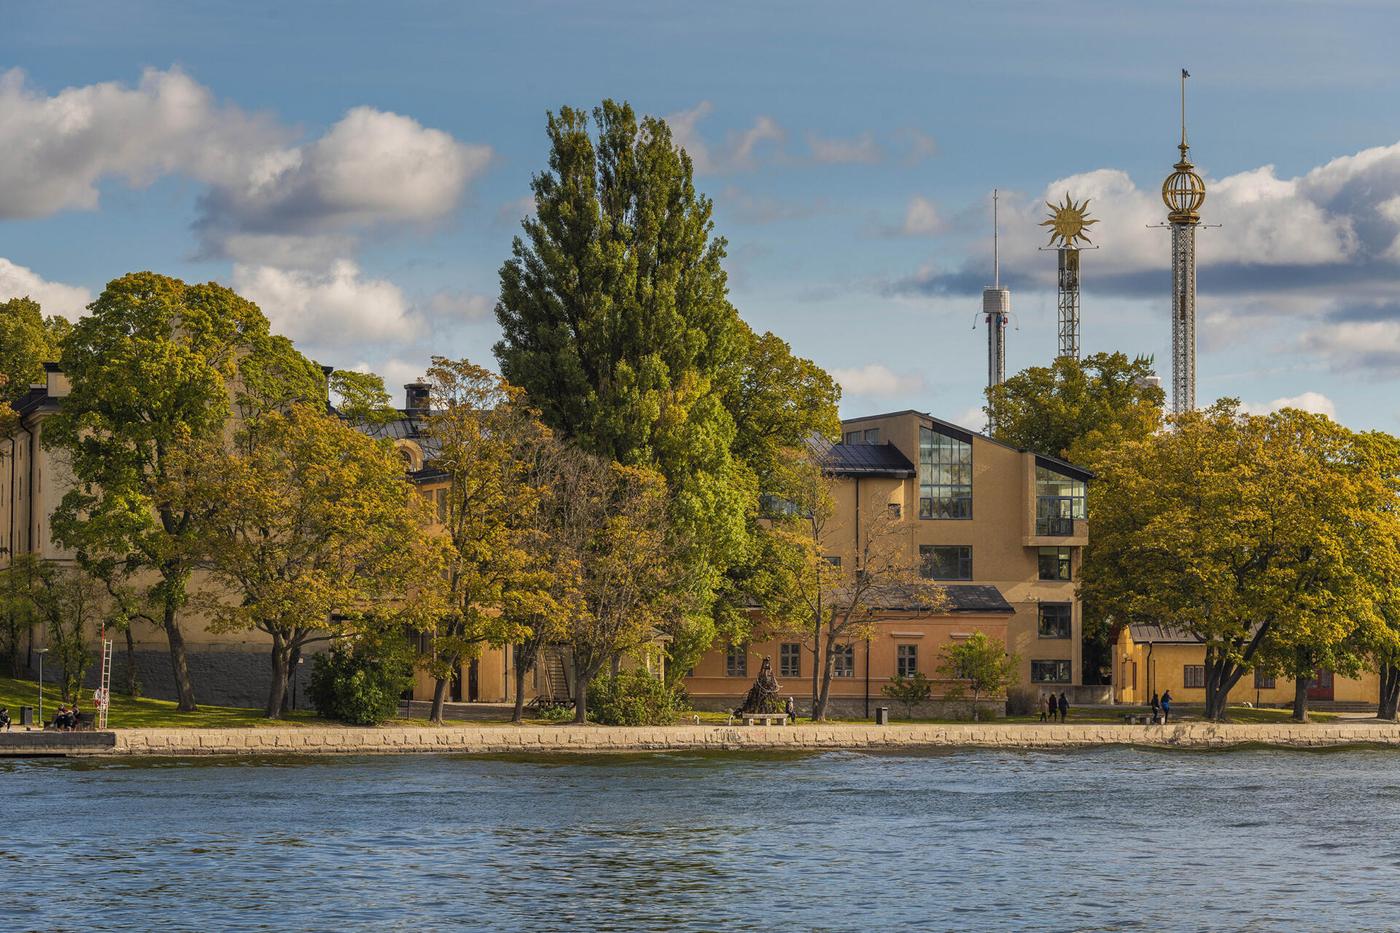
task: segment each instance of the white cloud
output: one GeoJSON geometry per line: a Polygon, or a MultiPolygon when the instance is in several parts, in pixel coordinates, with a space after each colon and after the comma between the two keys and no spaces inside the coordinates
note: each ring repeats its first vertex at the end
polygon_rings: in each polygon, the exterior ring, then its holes
{"type": "Polygon", "coordinates": [[[700,131],[699,124],[713,112],[713,105],[707,99],[688,109],[669,114],[664,117],[671,130],[673,141],[690,156],[696,174],[712,174],[751,170],[759,164],[761,153],[771,145],[780,145],[787,135],[784,130],[771,116],[759,115],[747,129],[728,134],[725,144],[716,150],[707,143],[700,131]]]}
{"type": "Polygon", "coordinates": [[[75,321],[82,314],[92,298],[87,289],[45,280],[30,269],[16,264],[5,258],[0,258],[0,302],[19,297],[27,297],[38,303],[45,314],[58,314],[75,321]]]}
{"type": "Polygon", "coordinates": [[[933,201],[925,197],[916,195],[911,198],[907,204],[903,223],[900,232],[907,236],[927,236],[939,234],[945,229],[945,225],[933,201]]]}
{"type": "Polygon", "coordinates": [[[269,118],[248,114],[235,107],[216,103],[211,92],[177,69],[145,71],[135,88],[109,82],[65,89],[50,97],[28,86],[20,69],[0,73],[0,138],[5,139],[6,155],[0,162],[0,217],[41,217],[67,209],[95,209],[99,201],[98,181],[106,177],[119,177],[136,186],[147,184],[164,174],[180,172],[206,183],[227,182],[246,174],[263,155],[282,146],[290,133],[269,118]]]}
{"type": "Polygon", "coordinates": [[[813,159],[819,163],[842,164],[874,164],[881,160],[882,154],[871,133],[867,131],[854,138],[823,138],[811,133],[807,133],[807,140],[813,159]]]}
{"type": "Polygon", "coordinates": [[[337,256],[346,255],[359,235],[380,225],[434,222],[455,210],[469,183],[484,170],[493,156],[489,146],[467,144],[405,116],[365,107],[352,108],[320,138],[298,143],[299,132],[271,118],[218,102],[211,91],[178,69],[147,69],[134,87],[111,82],[68,88],[50,96],[29,86],[19,69],[0,73],[0,138],[7,142],[0,164],[0,217],[39,217],[70,209],[96,209],[102,180],[113,177],[139,187],[167,175],[181,175],[208,186],[199,201],[199,228],[206,256],[226,256],[245,263],[324,268],[337,256]]]}
{"type": "Polygon", "coordinates": [[[269,319],[275,332],[316,348],[343,347],[367,342],[396,343],[412,339],[422,331],[422,321],[410,308],[401,290],[389,280],[366,278],[354,262],[340,259],[325,273],[234,264],[233,287],[239,293],[258,304],[269,319]]]}
{"type": "Polygon", "coordinates": [[[215,186],[201,202],[203,216],[199,225],[212,252],[240,258],[260,258],[256,251],[257,238],[337,234],[393,223],[421,223],[438,219],[454,210],[469,182],[483,171],[493,155],[489,147],[462,144],[443,131],[425,127],[409,117],[357,106],[317,141],[299,148],[271,154],[235,183],[215,186]]]}
{"type": "Polygon", "coordinates": [[[1306,391],[1297,396],[1277,398],[1265,404],[1253,403],[1243,403],[1241,407],[1250,414],[1267,414],[1286,408],[1293,408],[1308,412],[1325,415],[1331,419],[1336,419],[1336,407],[1334,402],[1325,395],[1314,391],[1306,391]]]}
{"type": "Polygon", "coordinates": [[[907,128],[898,132],[896,136],[904,145],[906,149],[904,160],[906,164],[917,164],[938,155],[939,148],[935,138],[917,129],[907,128]]]}
{"type": "Polygon", "coordinates": [[[496,301],[494,297],[457,290],[442,290],[431,295],[425,303],[425,311],[431,316],[447,322],[477,320],[486,318],[492,314],[496,301]]]}
{"type": "Polygon", "coordinates": [[[1370,370],[1372,374],[1390,378],[1400,377],[1400,320],[1373,320],[1369,321],[1338,321],[1314,328],[1303,335],[1300,342],[1301,350],[1327,362],[1334,371],[1353,372],[1357,370],[1370,370]]]}
{"type": "Polygon", "coordinates": [[[882,364],[870,364],[857,368],[834,368],[830,374],[842,387],[844,395],[854,395],[870,397],[888,397],[921,390],[924,384],[923,377],[913,374],[898,374],[882,364]]]}

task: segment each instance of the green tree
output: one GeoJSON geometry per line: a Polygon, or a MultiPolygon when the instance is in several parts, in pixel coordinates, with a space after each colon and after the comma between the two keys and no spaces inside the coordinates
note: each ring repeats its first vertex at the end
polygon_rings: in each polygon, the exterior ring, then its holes
{"type": "Polygon", "coordinates": [[[504,336],[495,349],[505,377],[526,390],[547,424],[583,449],[609,460],[659,471],[669,488],[672,525],[687,545],[698,610],[668,621],[672,670],[681,670],[713,640],[715,594],[724,586],[726,570],[744,559],[759,491],[753,469],[736,457],[737,425],[730,407],[743,397],[742,376],[751,338],[727,297],[723,239],[714,236],[710,201],[695,191],[690,158],[676,146],[664,120],[638,119],[628,105],[606,101],[591,114],[568,107],[548,116],[549,168],[532,179],[537,216],[526,220],[501,271],[501,292],[496,311],[504,336]]]}
{"type": "Polygon", "coordinates": [[[175,510],[195,515],[199,541],[192,560],[219,586],[202,590],[196,603],[211,616],[210,631],[261,631],[271,638],[271,679],[265,713],[269,719],[281,716],[290,676],[307,644],[385,630],[425,630],[433,615],[443,562],[443,542],[430,533],[427,505],[404,476],[401,461],[388,443],[374,440],[320,408],[294,404],[286,413],[268,412],[239,426],[233,451],[216,442],[192,447],[173,458],[172,482],[179,488],[160,490],[175,510]]]}
{"type": "Polygon", "coordinates": [[[199,535],[193,503],[182,509],[169,500],[171,456],[189,447],[223,438],[243,367],[257,368],[261,375],[295,375],[298,386],[276,394],[283,399],[318,395],[324,405],[324,380],[311,364],[290,368],[286,344],[269,338],[267,321],[255,305],[216,283],[192,284],[148,272],[130,274],[110,282],[64,343],[61,363],[73,386],[60,412],[46,423],[45,444],[62,449],[72,468],[74,484],[52,516],[54,538],[86,560],[110,560],[115,573],[145,594],[142,603],[155,606],[153,621],[165,631],[181,711],[197,708],[180,623],[199,535]],[[265,367],[256,366],[269,355],[276,358],[265,367]]]}
{"type": "Polygon", "coordinates": [[[1007,653],[1005,644],[978,631],[967,638],[946,643],[941,650],[941,659],[938,670],[947,678],[962,682],[949,690],[946,695],[955,696],[964,691],[971,692],[973,720],[979,719],[979,701],[982,696],[1002,694],[1017,682],[1018,658],[1007,653]]]}
{"type": "Polygon", "coordinates": [[[329,387],[338,413],[350,423],[367,427],[383,425],[400,417],[400,412],[393,407],[381,377],[373,373],[342,370],[336,370],[330,375],[329,387]]]}
{"type": "Polygon", "coordinates": [[[1118,446],[1103,459],[1095,494],[1096,560],[1085,565],[1081,590],[1121,621],[1169,622],[1199,638],[1205,646],[1206,716],[1224,719],[1228,694],[1243,674],[1261,663],[1284,665],[1302,649],[1338,664],[1354,631],[1373,628],[1380,620],[1380,589],[1360,558],[1370,550],[1369,541],[1383,532],[1372,498],[1358,479],[1354,436],[1325,417],[1289,409],[1267,416],[1242,415],[1232,400],[1177,417],[1172,430],[1118,446]]]}
{"type": "Polygon", "coordinates": [[[1096,353],[1081,360],[1058,356],[1050,367],[1030,367],[987,390],[987,412],[995,438],[1018,447],[1092,466],[1101,452],[1124,440],[1140,440],[1159,430],[1163,422],[1164,391],[1149,380],[1155,375],[1152,358],[1139,356],[1130,360],[1124,353],[1096,353]]]}
{"type": "Polygon", "coordinates": [[[58,361],[63,342],[73,327],[64,317],[44,316],[38,303],[24,296],[0,302],[0,381],[0,401],[9,402],[23,394],[31,384],[43,381],[43,363],[58,361]]]}
{"type": "Polygon", "coordinates": [[[909,676],[896,676],[881,688],[882,694],[891,700],[904,704],[907,718],[912,718],[914,706],[929,699],[932,692],[932,682],[921,672],[917,671],[909,676]]]}

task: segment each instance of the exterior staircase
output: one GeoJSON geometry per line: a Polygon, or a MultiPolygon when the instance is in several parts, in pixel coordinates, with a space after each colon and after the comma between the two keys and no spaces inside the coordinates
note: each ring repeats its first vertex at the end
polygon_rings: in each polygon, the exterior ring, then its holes
{"type": "Polygon", "coordinates": [[[573,702],[572,692],[562,649],[554,646],[548,646],[542,649],[539,666],[541,679],[535,705],[567,705],[573,702]]]}

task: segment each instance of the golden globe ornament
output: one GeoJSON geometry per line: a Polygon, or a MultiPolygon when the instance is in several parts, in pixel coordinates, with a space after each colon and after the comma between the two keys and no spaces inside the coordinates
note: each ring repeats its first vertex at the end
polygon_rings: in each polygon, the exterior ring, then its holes
{"type": "Polygon", "coordinates": [[[1067,192],[1059,205],[1046,201],[1051,212],[1050,217],[1038,225],[1052,227],[1048,246],[1057,246],[1063,249],[1075,249],[1081,239],[1084,243],[1093,244],[1085,229],[1099,221],[1089,217],[1087,211],[1089,199],[1085,199],[1082,203],[1076,203],[1067,192]]]}

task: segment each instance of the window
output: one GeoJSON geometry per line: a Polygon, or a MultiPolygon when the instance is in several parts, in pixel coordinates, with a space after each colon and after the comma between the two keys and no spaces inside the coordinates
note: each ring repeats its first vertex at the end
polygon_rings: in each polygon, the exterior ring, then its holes
{"type": "Polygon", "coordinates": [[[1067,547],[1041,547],[1038,554],[1039,572],[1039,579],[1045,581],[1071,581],[1071,561],[1072,549],[1067,547]]]}
{"type": "Polygon", "coordinates": [[[902,513],[902,506],[898,503],[890,503],[886,506],[892,518],[899,519],[902,513]]]}
{"type": "Polygon", "coordinates": [[[1072,608],[1070,604],[1052,603],[1041,603],[1039,607],[1038,634],[1039,638],[1056,639],[1069,639],[1072,634],[1072,608]]]}
{"type": "Polygon", "coordinates": [[[1205,669],[1204,665],[1185,665],[1183,669],[1183,685],[1187,688],[1205,688],[1205,669]]]}
{"type": "Polygon", "coordinates": [[[437,489],[435,493],[438,521],[442,524],[446,524],[448,520],[448,489],[437,489]]]}
{"type": "Polygon", "coordinates": [[[897,648],[897,676],[902,677],[911,677],[918,672],[918,646],[911,644],[899,644],[897,648]]]}
{"type": "Polygon", "coordinates": [[[850,678],[855,676],[854,645],[836,645],[834,657],[834,668],[833,675],[837,677],[850,678]]]}
{"type": "Polygon", "coordinates": [[[731,645],[727,647],[726,658],[726,676],[733,677],[747,677],[747,667],[748,645],[731,645]]]}
{"type": "Polygon", "coordinates": [[[971,435],[957,436],[921,426],[920,431],[919,471],[920,485],[920,519],[970,519],[972,515],[972,452],[971,435]]]}
{"type": "Polygon", "coordinates": [[[1031,680],[1035,683],[1070,683],[1072,679],[1072,666],[1070,660],[1031,660],[1031,680]]]}
{"type": "Polygon", "coordinates": [[[847,445],[857,445],[862,443],[863,433],[860,431],[849,431],[844,434],[843,442],[847,445]]]}
{"type": "Polygon", "coordinates": [[[1036,534],[1041,535],[1065,536],[1073,533],[1073,521],[1087,518],[1086,503],[1086,483],[1037,463],[1036,472],[1037,510],[1036,515],[1036,534]]]}
{"type": "MultiPolygon", "coordinates": [[[[1256,670],[1254,673],[1254,685],[1257,690],[1274,689],[1276,685],[1276,679],[1273,675],[1268,675],[1256,670]]],[[[1202,669],[1202,680],[1204,675],[1202,669]]]]}
{"type": "Polygon", "coordinates": [[[937,580],[972,580],[972,547],[966,546],[920,545],[920,553],[922,574],[925,578],[937,580]]]}
{"type": "Polygon", "coordinates": [[[839,569],[842,564],[841,557],[837,556],[825,556],[824,560],[831,566],[839,569]]]}
{"type": "Polygon", "coordinates": [[[779,675],[786,677],[801,677],[801,645],[797,643],[783,643],[780,647],[780,656],[779,675]]]}
{"type": "Polygon", "coordinates": [[[863,443],[869,445],[878,445],[880,442],[880,434],[879,429],[866,429],[863,433],[863,443]]]}

